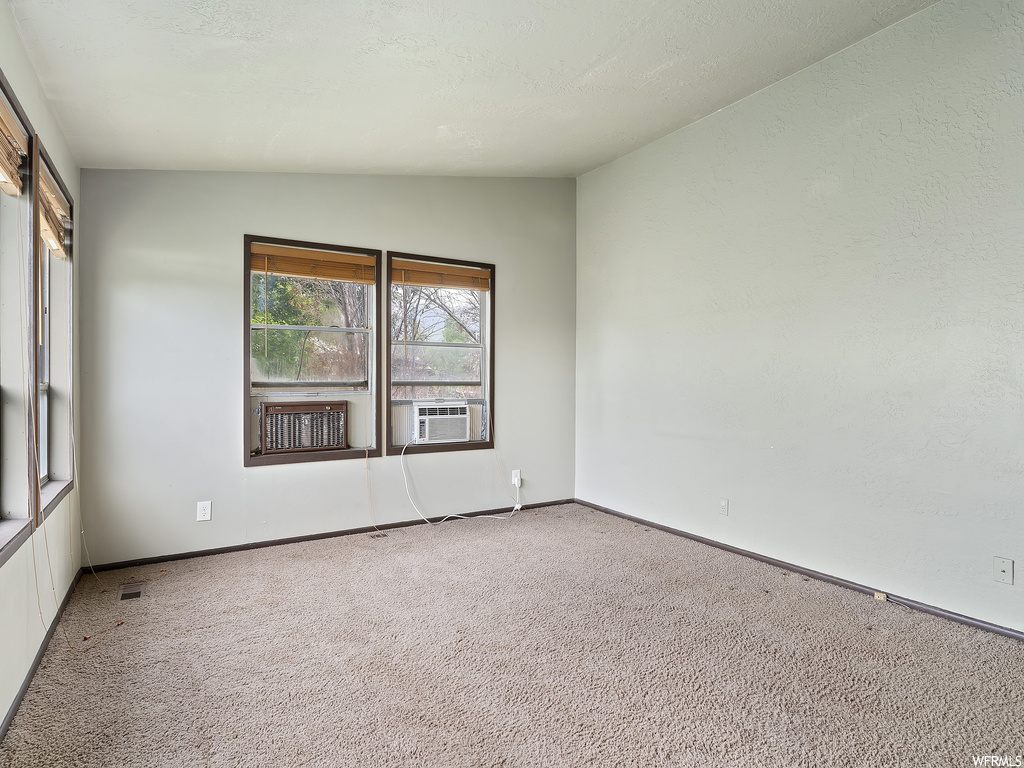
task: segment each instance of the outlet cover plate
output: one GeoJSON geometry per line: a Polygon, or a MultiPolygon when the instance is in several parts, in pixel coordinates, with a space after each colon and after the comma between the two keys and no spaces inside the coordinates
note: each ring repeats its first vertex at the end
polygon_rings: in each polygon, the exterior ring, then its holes
{"type": "Polygon", "coordinates": [[[720,514],[728,516],[729,512],[729,500],[726,498],[720,498],[720,503],[719,512],[720,514]]]}
{"type": "Polygon", "coordinates": [[[1014,561],[1008,558],[994,557],[994,578],[996,582],[1012,585],[1014,581],[1014,575],[1013,571],[1014,561]]]}
{"type": "Polygon", "coordinates": [[[212,514],[212,501],[202,501],[197,503],[197,521],[210,521],[212,514]]]}

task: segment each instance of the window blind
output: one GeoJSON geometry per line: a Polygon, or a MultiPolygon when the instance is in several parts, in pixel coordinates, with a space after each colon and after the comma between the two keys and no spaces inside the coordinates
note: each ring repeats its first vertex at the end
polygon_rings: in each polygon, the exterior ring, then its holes
{"type": "Polygon", "coordinates": [[[40,236],[53,255],[63,258],[68,255],[67,247],[71,222],[70,206],[53,177],[43,165],[40,175],[39,214],[40,236]]]}
{"type": "Polygon", "coordinates": [[[490,291],[490,274],[488,270],[452,265],[400,260],[394,259],[392,263],[392,283],[396,285],[405,285],[426,287],[470,289],[485,292],[490,291]]]}
{"type": "Polygon", "coordinates": [[[28,154],[28,137],[21,128],[19,122],[7,105],[4,99],[0,96],[0,191],[13,196],[21,195],[22,189],[22,181],[18,171],[22,158],[28,154]]]}
{"type": "Polygon", "coordinates": [[[265,273],[292,277],[339,280],[371,285],[375,284],[376,276],[376,259],[371,256],[296,248],[253,242],[250,248],[251,255],[250,270],[254,273],[265,273]]]}

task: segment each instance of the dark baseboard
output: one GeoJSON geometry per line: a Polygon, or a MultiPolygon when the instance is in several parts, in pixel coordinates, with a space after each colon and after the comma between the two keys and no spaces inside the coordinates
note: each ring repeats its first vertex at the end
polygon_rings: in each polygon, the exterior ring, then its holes
{"type": "Polygon", "coordinates": [[[2,742],[15,716],[48,647],[57,629],[65,609],[68,604],[83,573],[83,569],[79,568],[78,572],[69,587],[47,631],[30,668],[19,690],[6,715],[0,725],[0,742],[2,742]]]}
{"type": "Polygon", "coordinates": [[[965,624],[980,629],[1012,638],[1024,642],[1024,632],[960,614],[889,593],[882,589],[877,589],[844,579],[746,550],[630,515],[580,499],[575,499],[576,503],[601,512],[746,557],[783,569],[801,574],[869,595],[884,592],[888,601],[949,620],[965,624]]]}
{"type": "MultiPolygon", "coordinates": [[[[411,520],[307,535],[247,543],[236,545],[115,562],[92,566],[93,570],[98,572],[163,563],[173,561],[249,550],[295,543],[299,543],[343,536],[355,535],[425,524],[423,519],[411,520]]],[[[473,517],[497,514],[505,514],[512,511],[512,506],[464,513],[462,517],[473,517]]],[[[563,499],[546,502],[522,505],[523,510],[573,503],[574,499],[563,499]]],[[[431,523],[441,522],[445,516],[429,517],[431,523]]]]}

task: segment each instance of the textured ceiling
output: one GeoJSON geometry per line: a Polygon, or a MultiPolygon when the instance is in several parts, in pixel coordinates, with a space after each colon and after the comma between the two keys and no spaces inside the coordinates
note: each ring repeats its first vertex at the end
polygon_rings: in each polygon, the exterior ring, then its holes
{"type": "Polygon", "coordinates": [[[932,0],[609,0],[313,0],[8,0],[27,48],[77,160],[83,167],[472,175],[575,176],[622,155],[792,73],[928,5],[932,0]]]}

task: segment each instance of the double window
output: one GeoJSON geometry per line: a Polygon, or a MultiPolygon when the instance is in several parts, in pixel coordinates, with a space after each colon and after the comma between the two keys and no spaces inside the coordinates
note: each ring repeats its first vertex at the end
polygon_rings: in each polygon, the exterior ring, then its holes
{"type": "Polygon", "coordinates": [[[0,193],[0,286],[4,286],[4,301],[0,303],[5,338],[13,341],[15,332],[24,342],[5,346],[0,382],[6,391],[25,395],[26,399],[4,397],[3,464],[3,505],[5,509],[29,508],[29,515],[38,525],[73,487],[72,390],[72,273],[71,256],[73,201],[57,170],[8,88],[6,81],[0,76],[0,193]],[[19,443],[26,446],[26,465],[9,451],[19,443]]]}
{"type": "Polygon", "coordinates": [[[0,72],[0,330],[3,342],[0,346],[0,450],[0,564],[3,564],[73,489],[74,465],[72,423],[72,277],[71,252],[73,200],[2,72],[0,72]]]}
{"type": "Polygon", "coordinates": [[[492,446],[493,414],[494,266],[404,253],[389,253],[385,271],[380,250],[245,236],[246,315],[245,424],[245,466],[382,455],[382,414],[386,414],[387,453],[472,449],[492,446]],[[414,427],[417,407],[455,408],[463,418],[459,439],[425,440],[414,427]],[[338,424],[344,421],[344,436],[338,441],[338,424]],[[376,333],[382,318],[387,333],[376,333]]]}

